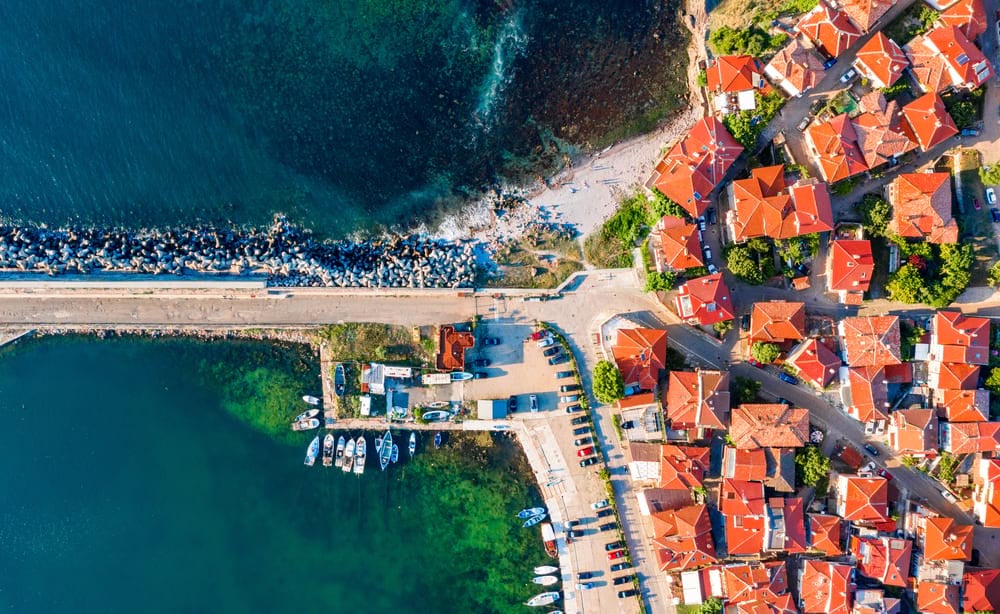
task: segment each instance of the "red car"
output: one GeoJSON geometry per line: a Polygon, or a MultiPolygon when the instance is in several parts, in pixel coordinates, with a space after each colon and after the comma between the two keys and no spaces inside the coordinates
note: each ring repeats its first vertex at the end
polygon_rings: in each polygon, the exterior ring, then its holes
{"type": "Polygon", "coordinates": [[[624,551],[620,550],[616,550],[618,551],[609,552],[607,555],[608,560],[611,561],[619,559],[624,557],[624,551]]]}
{"type": "Polygon", "coordinates": [[[877,472],[878,475],[885,478],[887,480],[891,480],[893,477],[886,469],[882,468],[880,468],[877,472]]]}
{"type": "Polygon", "coordinates": [[[748,361],[749,363],[750,364],[758,368],[762,368],[764,367],[763,363],[762,363],[751,357],[748,361]]]}
{"type": "Polygon", "coordinates": [[[530,339],[533,341],[538,341],[547,336],[550,333],[546,330],[540,330],[531,334],[530,339]]]}
{"type": "Polygon", "coordinates": [[[577,451],[577,457],[585,457],[594,454],[594,446],[588,446],[588,447],[581,449],[577,451]]]}

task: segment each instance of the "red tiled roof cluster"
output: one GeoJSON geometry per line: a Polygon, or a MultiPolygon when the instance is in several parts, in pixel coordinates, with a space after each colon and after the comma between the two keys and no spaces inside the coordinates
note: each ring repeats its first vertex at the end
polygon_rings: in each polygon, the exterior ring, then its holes
{"type": "Polygon", "coordinates": [[[841,114],[826,122],[812,123],[805,131],[806,140],[818,164],[823,178],[830,183],[834,183],[866,171],[868,167],[858,141],[854,126],[847,114],[841,114]]]}
{"type": "Polygon", "coordinates": [[[821,1],[817,6],[802,17],[795,27],[797,31],[810,39],[818,48],[823,50],[829,56],[835,58],[839,56],[856,42],[862,35],[849,19],[846,13],[829,7],[821,1]]]}
{"type": "Polygon", "coordinates": [[[740,55],[736,56],[719,56],[706,68],[707,86],[710,91],[715,92],[737,93],[762,87],[763,81],[763,67],[760,61],[749,55],[740,55]]]}
{"type": "Polygon", "coordinates": [[[855,64],[872,82],[873,88],[886,88],[894,84],[901,76],[909,64],[907,57],[897,43],[888,38],[880,30],[859,49],[856,55],[857,59],[855,64]]]}
{"type": "Polygon", "coordinates": [[[663,445],[660,448],[660,476],[659,487],[665,490],[689,490],[693,488],[702,486],[702,481],[709,464],[710,448],[689,446],[663,445]]]}
{"type": "Polygon", "coordinates": [[[742,449],[765,448],[791,448],[804,446],[809,440],[809,410],[802,408],[793,408],[783,404],[743,404],[733,410],[731,420],[729,435],[735,448],[742,449]]]}
{"type": "Polygon", "coordinates": [[[712,371],[699,369],[693,372],[671,371],[668,380],[668,386],[663,399],[667,417],[671,422],[672,428],[680,430],[703,428],[726,430],[730,408],[729,376],[728,372],[712,371]]]}
{"type": "Polygon", "coordinates": [[[920,145],[922,150],[926,151],[954,136],[959,133],[956,124],[946,110],[943,100],[937,92],[929,92],[906,105],[901,109],[905,120],[903,126],[905,134],[914,142],[920,145]]]}
{"type": "Polygon", "coordinates": [[[683,219],[671,216],[664,216],[657,225],[656,233],[660,242],[658,262],[662,263],[664,269],[677,271],[703,266],[702,251],[696,225],[686,223],[683,219]]]}
{"type": "Polygon", "coordinates": [[[973,543],[974,525],[967,525],[959,524],[955,519],[947,517],[927,517],[918,527],[917,535],[925,558],[932,561],[939,560],[948,560],[971,561],[973,543]]]}
{"type": "Polygon", "coordinates": [[[720,488],[718,506],[725,519],[725,532],[728,551],[730,555],[747,555],[760,553],[764,548],[765,525],[766,523],[763,483],[728,479],[723,478],[720,488]]]}
{"type": "Polygon", "coordinates": [[[464,369],[465,351],[475,346],[475,337],[473,333],[465,331],[456,331],[453,325],[440,326],[438,353],[436,359],[436,365],[439,370],[446,371],[460,370],[464,369]]]}
{"type": "Polygon", "coordinates": [[[912,72],[925,92],[941,92],[950,88],[977,88],[988,80],[992,75],[993,68],[982,53],[966,36],[961,30],[953,25],[934,28],[925,34],[914,38],[903,48],[912,65],[912,72]]]}
{"type": "Polygon", "coordinates": [[[804,380],[811,383],[819,388],[826,388],[835,378],[842,363],[839,357],[825,344],[816,339],[808,339],[799,345],[789,356],[785,363],[796,369],[799,377],[804,380]]]}
{"type": "Polygon", "coordinates": [[[728,132],[720,121],[713,117],[707,117],[698,121],[683,139],[673,146],[655,168],[650,184],[678,204],[694,217],[700,216],[709,206],[711,193],[722,179],[726,172],[742,152],[743,148],[728,132]]]}
{"type": "Polygon", "coordinates": [[[967,454],[979,452],[994,453],[1000,450],[1000,422],[969,422],[965,423],[949,423],[946,428],[942,428],[941,447],[954,454],[967,454]]]}
{"type": "Polygon", "coordinates": [[[650,391],[655,390],[658,382],[660,371],[665,369],[667,345],[667,331],[660,329],[635,328],[635,329],[618,329],[616,343],[611,347],[611,351],[626,386],[635,385],[641,390],[650,391]]]}
{"type": "Polygon", "coordinates": [[[796,611],[792,595],[788,593],[788,581],[785,561],[773,561],[766,563],[745,563],[729,565],[722,568],[722,588],[727,603],[730,607],[734,607],[737,614],[790,614],[796,611]]]}
{"type": "Polygon", "coordinates": [[[896,4],[896,0],[844,0],[841,4],[842,10],[847,13],[852,22],[864,33],[870,31],[889,10],[896,4]]]}
{"type": "Polygon", "coordinates": [[[796,96],[816,86],[824,75],[823,61],[814,48],[798,39],[794,39],[775,54],[765,67],[765,74],[791,95],[796,96]]]}
{"type": "Polygon", "coordinates": [[[891,423],[889,429],[889,443],[898,454],[924,454],[928,452],[935,453],[938,446],[938,419],[934,409],[909,409],[894,411],[891,416],[891,423]]]}
{"type": "Polygon", "coordinates": [[[809,548],[818,550],[829,556],[837,556],[843,553],[841,542],[842,521],[838,516],[821,514],[808,514],[809,524],[809,548]]]}
{"type": "Polygon", "coordinates": [[[727,445],[723,450],[723,458],[722,477],[728,478],[740,481],[758,481],[763,482],[767,476],[767,463],[764,448],[748,449],[738,449],[727,445]]]}
{"type": "Polygon", "coordinates": [[[952,204],[951,180],[950,173],[937,172],[933,173],[902,173],[890,183],[888,191],[889,200],[893,210],[893,216],[888,225],[888,229],[897,236],[923,240],[934,243],[956,243],[958,239],[958,224],[951,214],[952,204]]]}
{"type": "Polygon", "coordinates": [[[675,510],[653,513],[652,518],[655,537],[653,541],[654,554],[661,571],[682,571],[708,565],[716,561],[715,545],[711,533],[711,523],[707,506],[703,505],[693,505],[675,510]]]}
{"type": "Polygon", "coordinates": [[[989,318],[974,316],[968,316],[957,310],[942,310],[936,312],[933,319],[931,335],[931,359],[946,362],[958,362],[979,365],[989,365],[989,346],[990,324],[989,318]]]}
{"type": "Polygon", "coordinates": [[[804,500],[800,497],[773,497],[768,499],[766,511],[768,519],[765,537],[765,546],[767,550],[797,554],[806,552],[809,547],[806,533],[804,513],[804,500]]]}
{"type": "Polygon", "coordinates": [[[987,18],[983,0],[959,0],[941,11],[939,17],[941,23],[959,28],[969,41],[974,41],[987,30],[987,18]]]}
{"type": "Polygon", "coordinates": [[[720,272],[705,276],[690,280],[681,286],[675,300],[677,311],[684,320],[694,320],[703,325],[709,325],[736,318],[730,292],[720,272]]]}
{"type": "Polygon", "coordinates": [[[851,581],[853,566],[846,564],[813,559],[807,559],[802,562],[803,567],[799,585],[799,601],[803,614],[850,614],[854,589],[854,585],[851,581]]]}
{"type": "Polygon", "coordinates": [[[862,477],[855,475],[848,475],[840,474],[836,483],[837,493],[837,512],[843,519],[856,522],[881,522],[887,520],[888,488],[888,481],[882,477],[862,477]]]}
{"type": "Polygon", "coordinates": [[[860,367],[850,367],[848,372],[851,400],[849,412],[854,418],[864,423],[873,421],[888,420],[889,409],[887,379],[885,367],[879,366],[862,366],[860,367]]]}
{"type": "Polygon", "coordinates": [[[755,303],[751,312],[751,323],[749,335],[749,342],[768,342],[781,343],[788,340],[798,340],[804,338],[805,320],[805,303],[775,300],[755,303]]]}
{"type": "Polygon", "coordinates": [[[778,239],[785,239],[812,233],[832,231],[833,223],[830,196],[826,184],[814,179],[800,180],[790,187],[786,184],[783,165],[752,169],[750,178],[737,180],[732,183],[733,208],[729,220],[734,240],[740,242],[753,237],[768,237],[778,239]]]}
{"type": "Polygon", "coordinates": [[[846,293],[856,293],[861,295],[868,291],[874,270],[874,261],[870,240],[832,240],[830,244],[828,280],[828,288],[832,291],[846,293]]]}
{"type": "Polygon", "coordinates": [[[989,420],[989,409],[990,395],[989,391],[983,389],[971,390],[934,389],[934,400],[939,416],[953,423],[960,422],[982,422],[989,420]]]}
{"type": "Polygon", "coordinates": [[[981,569],[983,570],[967,571],[963,577],[963,589],[964,603],[963,607],[965,612],[986,611],[1000,611],[1000,569],[981,569]]]}
{"type": "Polygon", "coordinates": [[[975,488],[973,496],[974,505],[973,510],[976,517],[980,524],[986,527],[995,528],[1000,527],[1000,458],[980,459],[978,470],[974,475],[975,483],[975,488]]]}
{"type": "Polygon", "coordinates": [[[921,581],[917,588],[917,610],[922,614],[959,614],[961,601],[960,587],[955,584],[921,581]]]}
{"type": "Polygon", "coordinates": [[[910,576],[909,568],[912,551],[912,542],[907,539],[884,537],[865,537],[851,536],[851,550],[857,558],[861,573],[868,577],[880,581],[883,585],[905,587],[910,576]]]}
{"type": "Polygon", "coordinates": [[[874,90],[862,97],[859,106],[864,112],[853,119],[854,131],[863,157],[868,168],[873,169],[890,162],[918,145],[907,136],[898,103],[894,101],[887,101],[883,94],[874,90]]]}
{"type": "Polygon", "coordinates": [[[881,366],[901,363],[899,318],[895,316],[864,316],[844,318],[839,324],[840,336],[844,348],[847,364],[853,366],[881,366]]]}

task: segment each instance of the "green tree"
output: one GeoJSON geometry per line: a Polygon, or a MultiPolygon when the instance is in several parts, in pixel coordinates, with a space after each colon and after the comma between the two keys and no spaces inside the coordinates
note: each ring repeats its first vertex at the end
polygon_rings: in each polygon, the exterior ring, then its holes
{"type": "Polygon", "coordinates": [[[958,100],[948,106],[947,110],[950,115],[959,129],[967,128],[973,125],[977,120],[978,113],[976,107],[972,102],[965,100],[958,100]]]}
{"type": "Polygon", "coordinates": [[[664,216],[667,215],[674,217],[683,218],[687,217],[687,211],[678,204],[663,194],[658,189],[653,188],[653,197],[651,207],[657,221],[664,216]]]}
{"type": "Polygon", "coordinates": [[[727,266],[731,273],[747,283],[755,285],[760,285],[764,283],[765,279],[757,260],[752,256],[749,248],[744,245],[732,245],[726,253],[726,258],[727,266]]]}
{"type": "Polygon", "coordinates": [[[911,455],[905,455],[900,458],[901,464],[906,467],[911,468],[915,467],[919,463],[918,459],[911,455]]]}
{"type": "Polygon", "coordinates": [[[730,387],[730,391],[733,403],[739,405],[754,402],[762,387],[761,383],[752,379],[738,376],[734,378],[730,387]]]}
{"type": "Polygon", "coordinates": [[[715,597],[711,597],[702,603],[699,608],[699,614],[722,614],[723,610],[723,604],[721,600],[715,597]]]}
{"type": "Polygon", "coordinates": [[[946,451],[942,451],[940,457],[937,468],[938,474],[938,479],[946,484],[952,484],[955,478],[955,474],[960,463],[958,457],[946,451]]]}
{"type": "Polygon", "coordinates": [[[939,250],[941,267],[937,281],[930,290],[931,298],[930,303],[932,307],[941,308],[948,306],[965,290],[971,279],[971,268],[974,261],[974,252],[972,244],[941,244],[939,250]]]}
{"type": "Polygon", "coordinates": [[[604,404],[611,404],[619,400],[624,397],[624,386],[622,376],[616,365],[610,361],[602,360],[596,364],[593,373],[593,389],[595,397],[604,404]]]}
{"type": "Polygon", "coordinates": [[[713,324],[713,328],[718,335],[722,336],[726,335],[733,327],[733,320],[723,320],[725,321],[720,321],[713,324]]]}
{"type": "Polygon", "coordinates": [[[746,246],[750,249],[761,254],[769,254],[771,249],[771,243],[766,237],[753,237],[746,242],[746,246]]]}
{"type": "Polygon", "coordinates": [[[697,82],[700,87],[707,87],[707,74],[705,70],[700,70],[697,77],[697,82]]]}
{"type": "Polygon", "coordinates": [[[886,200],[875,194],[869,194],[864,196],[859,206],[859,209],[862,216],[862,223],[865,230],[870,237],[885,237],[888,224],[891,219],[891,206],[886,200]]]}
{"type": "Polygon", "coordinates": [[[995,185],[1000,184],[1000,164],[994,164],[993,166],[980,168],[979,172],[982,182],[986,185],[995,185]]]}
{"type": "Polygon", "coordinates": [[[800,476],[803,483],[809,486],[815,486],[822,480],[827,478],[830,471],[830,460],[817,446],[806,446],[798,450],[795,455],[795,462],[800,476]]]}
{"type": "Polygon", "coordinates": [[[754,359],[764,364],[769,364],[774,362],[780,355],[780,349],[776,344],[764,342],[755,342],[751,347],[751,354],[754,359]]]}
{"type": "Polygon", "coordinates": [[[989,375],[984,382],[984,386],[989,390],[995,394],[1000,394],[1000,367],[993,367],[991,370],[989,375]]]}
{"type": "Polygon", "coordinates": [[[675,273],[669,271],[661,272],[651,271],[647,272],[644,292],[667,291],[672,289],[676,279],[675,273]]]}
{"type": "Polygon", "coordinates": [[[990,286],[995,287],[1000,286],[1000,261],[996,261],[991,267],[988,274],[987,281],[990,286]]]}
{"type": "Polygon", "coordinates": [[[928,295],[928,290],[925,282],[920,272],[914,265],[907,263],[898,269],[891,277],[886,287],[890,297],[894,300],[906,303],[917,303],[926,302],[928,295]]]}

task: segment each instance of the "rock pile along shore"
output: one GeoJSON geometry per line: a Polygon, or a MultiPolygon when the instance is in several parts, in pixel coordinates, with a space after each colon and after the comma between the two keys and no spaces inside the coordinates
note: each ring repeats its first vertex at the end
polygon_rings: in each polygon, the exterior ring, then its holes
{"type": "Polygon", "coordinates": [[[474,286],[475,256],[472,244],[411,237],[397,237],[365,241],[320,242],[279,215],[268,229],[243,231],[206,228],[125,232],[68,228],[55,230],[19,227],[0,227],[0,269],[22,272],[43,272],[51,275],[108,273],[174,274],[197,273],[235,274],[267,273],[270,286],[381,287],[422,287],[453,288],[474,286]]]}

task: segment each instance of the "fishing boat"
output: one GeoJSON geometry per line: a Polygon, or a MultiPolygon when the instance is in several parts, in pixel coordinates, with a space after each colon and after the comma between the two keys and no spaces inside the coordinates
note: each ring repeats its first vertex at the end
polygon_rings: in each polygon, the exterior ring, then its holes
{"type": "Polygon", "coordinates": [[[295,417],[294,421],[297,422],[316,417],[320,413],[320,409],[311,409],[302,413],[295,417]]]}
{"type": "Polygon", "coordinates": [[[542,522],[546,518],[546,514],[544,513],[532,517],[528,519],[523,523],[523,527],[526,528],[534,526],[542,522]]]}
{"type": "Polygon", "coordinates": [[[367,446],[365,437],[362,435],[356,439],[354,474],[359,475],[364,474],[366,460],[367,446]]]}
{"type": "Polygon", "coordinates": [[[468,372],[453,372],[450,374],[452,382],[457,382],[470,380],[473,378],[473,374],[468,372]]]}
{"type": "MultiPolygon", "coordinates": [[[[545,549],[548,555],[552,558],[556,558],[558,555],[558,551],[555,539],[555,534],[553,529],[551,523],[543,523],[541,526],[541,533],[545,549]]],[[[539,574],[538,568],[534,571],[539,574]]]]}
{"type": "Polygon", "coordinates": [[[347,440],[343,458],[342,470],[346,473],[350,473],[352,470],[354,459],[356,444],[355,439],[351,438],[347,440]]]}
{"type": "Polygon", "coordinates": [[[555,566],[539,566],[534,568],[534,573],[538,575],[548,575],[553,574],[557,572],[559,568],[555,566]]]}
{"type": "Polygon", "coordinates": [[[338,396],[343,398],[345,391],[345,384],[346,380],[344,367],[342,363],[338,363],[335,368],[334,375],[334,380],[335,394],[338,396]]]}
{"type": "Polygon", "coordinates": [[[526,605],[533,607],[545,606],[554,603],[560,599],[560,593],[555,591],[541,593],[533,597],[526,602],[526,605]]]}
{"type": "Polygon", "coordinates": [[[327,433],[323,439],[323,458],[322,462],[324,467],[329,467],[333,465],[334,446],[335,440],[333,434],[327,433]]]}
{"type": "Polygon", "coordinates": [[[545,586],[549,586],[554,584],[559,581],[559,577],[552,575],[545,575],[543,576],[537,576],[533,578],[532,582],[539,585],[545,586]]]}
{"type": "Polygon", "coordinates": [[[451,404],[449,401],[437,401],[429,404],[428,403],[428,407],[432,409],[445,409],[450,408],[451,404]]]}
{"type": "Polygon", "coordinates": [[[415,431],[410,433],[408,444],[408,452],[411,459],[415,455],[417,442],[417,436],[415,431]]]}
{"type": "Polygon", "coordinates": [[[537,507],[535,508],[527,508],[520,511],[516,516],[520,519],[526,519],[546,512],[546,508],[542,507],[537,507]]]}
{"type": "Polygon", "coordinates": [[[441,410],[435,410],[431,411],[427,411],[423,413],[422,418],[425,422],[429,422],[442,421],[449,419],[451,417],[451,413],[449,411],[441,410]]]}
{"type": "Polygon", "coordinates": [[[434,437],[433,443],[435,448],[440,448],[442,443],[442,436],[441,432],[437,432],[434,437]]]}
{"type": "Polygon", "coordinates": [[[320,439],[317,435],[310,443],[308,447],[304,463],[307,466],[313,466],[320,449],[320,439]]]}
{"type": "Polygon", "coordinates": [[[391,432],[387,430],[381,441],[381,444],[378,449],[380,466],[383,471],[385,470],[391,460],[392,448],[393,444],[391,432]]]}
{"type": "Polygon", "coordinates": [[[337,441],[335,467],[342,467],[344,462],[345,439],[342,434],[337,441]]]}
{"type": "Polygon", "coordinates": [[[320,404],[321,400],[320,398],[310,395],[302,395],[302,400],[308,404],[316,406],[320,404]]]}
{"type": "Polygon", "coordinates": [[[390,459],[393,464],[397,463],[399,455],[399,449],[397,444],[393,443],[392,446],[391,458],[390,459]]]}
{"type": "Polygon", "coordinates": [[[320,422],[317,418],[312,418],[293,423],[291,427],[293,431],[303,431],[315,429],[320,426],[320,422]]]}

